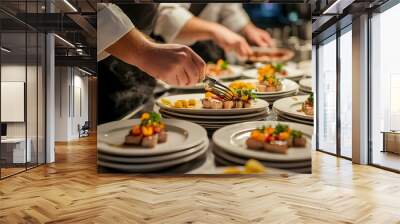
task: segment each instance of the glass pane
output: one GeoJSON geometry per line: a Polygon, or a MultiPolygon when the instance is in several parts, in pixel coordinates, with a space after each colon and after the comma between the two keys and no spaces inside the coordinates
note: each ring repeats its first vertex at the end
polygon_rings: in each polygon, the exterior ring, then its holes
{"type": "Polygon", "coordinates": [[[37,165],[37,160],[38,156],[37,152],[38,148],[37,138],[38,126],[38,121],[37,117],[38,113],[37,109],[38,101],[38,86],[37,88],[38,79],[37,75],[38,71],[37,62],[38,64],[38,55],[37,45],[38,37],[36,32],[27,33],[27,61],[27,75],[26,86],[27,90],[26,97],[27,108],[26,106],[27,114],[27,141],[29,145],[31,153],[27,164],[28,168],[33,167],[37,165]]]}
{"type": "Polygon", "coordinates": [[[333,39],[325,44],[319,46],[318,51],[318,98],[317,102],[318,106],[318,149],[332,153],[336,153],[336,41],[335,36],[331,38],[333,39]]]}
{"type": "Polygon", "coordinates": [[[351,30],[341,35],[340,40],[340,66],[341,70],[340,83],[340,103],[341,137],[341,155],[351,158],[352,156],[352,34],[351,30]]]}
{"type": "Polygon", "coordinates": [[[38,149],[38,164],[42,164],[45,163],[45,61],[46,57],[45,48],[45,34],[39,34],[38,55],[39,62],[38,65],[38,75],[37,79],[38,83],[38,141],[37,145],[38,149]]]}
{"type": "Polygon", "coordinates": [[[30,161],[31,155],[30,146],[30,141],[27,145],[26,136],[25,103],[26,79],[26,32],[14,33],[3,33],[1,35],[1,45],[5,50],[0,51],[2,55],[1,60],[1,119],[3,126],[4,132],[2,133],[1,148],[2,170],[1,171],[3,177],[25,170],[26,161],[30,161]]]}
{"type": "Polygon", "coordinates": [[[372,30],[372,78],[371,82],[372,90],[372,110],[371,114],[372,128],[372,163],[398,170],[400,170],[400,134],[396,131],[400,131],[400,105],[399,101],[400,89],[400,66],[398,58],[398,53],[400,49],[398,42],[400,38],[400,34],[397,29],[392,28],[397,27],[400,20],[400,3],[392,8],[380,14],[374,15],[371,20],[372,30]],[[384,134],[381,132],[390,132],[394,131],[393,133],[384,134]]]}

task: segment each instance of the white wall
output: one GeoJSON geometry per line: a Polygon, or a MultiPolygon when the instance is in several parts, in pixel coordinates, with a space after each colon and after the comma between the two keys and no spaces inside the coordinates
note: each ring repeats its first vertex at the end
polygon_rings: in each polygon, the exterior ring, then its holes
{"type": "MultiPolygon", "coordinates": [[[[26,68],[28,73],[29,74],[36,73],[36,67],[31,66],[25,67],[25,63],[24,65],[12,64],[6,64],[1,66],[1,81],[7,82],[8,81],[12,82],[10,81],[26,82],[25,78],[26,74],[26,68]]],[[[25,122],[14,122],[10,123],[7,123],[7,136],[10,137],[25,137],[25,122]]],[[[29,92],[27,94],[28,97],[36,97],[36,88],[33,93],[29,92]]],[[[31,114],[28,114],[28,121],[36,120],[36,117],[30,117],[31,114]]],[[[26,99],[31,103],[32,99],[30,100],[26,99]]],[[[1,108],[3,110],[7,108],[1,108]]],[[[29,128],[32,125],[28,125],[29,128]]],[[[33,84],[36,85],[36,82],[33,84]]],[[[36,116],[36,114],[33,115],[36,116]]]]}
{"type": "Polygon", "coordinates": [[[55,141],[70,141],[79,137],[78,129],[78,125],[83,125],[88,119],[88,78],[81,72],[75,68],[69,67],[56,67],[56,73],[55,112],[55,122],[56,128],[55,137],[55,141]],[[81,112],[80,114],[79,105],[81,105],[81,112]]]}
{"type": "MultiPolygon", "coordinates": [[[[28,65],[27,67],[23,64],[3,64],[1,67],[1,82],[22,82],[26,83],[26,105],[22,109],[22,113],[26,112],[27,120],[23,122],[6,122],[7,126],[7,138],[25,138],[25,134],[29,140],[32,153],[32,161],[35,162],[38,157],[40,163],[44,163],[44,158],[45,142],[44,138],[45,132],[44,128],[45,124],[44,115],[44,92],[45,94],[44,85],[44,75],[41,67],[32,66],[28,65]],[[40,155],[37,157],[37,153],[40,155]]],[[[10,108],[1,107],[1,110],[10,110],[10,108]]],[[[7,97],[6,95],[1,97],[7,97]]]]}

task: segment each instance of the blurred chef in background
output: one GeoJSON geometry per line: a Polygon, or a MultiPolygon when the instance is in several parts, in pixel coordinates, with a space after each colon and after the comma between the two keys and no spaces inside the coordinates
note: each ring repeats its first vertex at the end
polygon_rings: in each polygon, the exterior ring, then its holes
{"type": "Polygon", "coordinates": [[[117,6],[113,4],[107,4],[103,3],[98,5],[98,35],[97,52],[99,61],[111,55],[112,55],[129,64],[134,65],[155,78],[160,79],[170,84],[177,85],[193,85],[201,81],[204,74],[204,61],[189,48],[185,46],[176,44],[159,44],[149,40],[136,28],[130,18],[117,6]],[[150,62],[154,60],[157,61],[157,65],[150,62]]]}
{"type": "Polygon", "coordinates": [[[119,119],[146,103],[150,104],[153,97],[153,90],[156,84],[155,79],[159,79],[173,85],[193,85],[203,79],[205,67],[204,61],[187,46],[176,44],[161,44],[153,41],[147,36],[152,32],[157,13],[158,4],[131,4],[118,6],[114,4],[98,3],[97,18],[97,52],[99,77],[98,82],[99,94],[98,109],[98,120],[99,124],[119,119]]]}
{"type": "Polygon", "coordinates": [[[251,22],[241,3],[208,3],[161,3],[159,7],[159,13],[153,33],[167,43],[179,43],[189,45],[206,61],[215,61],[220,58],[223,58],[225,52],[234,52],[241,57],[245,58],[252,54],[250,44],[263,47],[270,47],[274,45],[273,41],[268,32],[258,28],[251,22]]]}

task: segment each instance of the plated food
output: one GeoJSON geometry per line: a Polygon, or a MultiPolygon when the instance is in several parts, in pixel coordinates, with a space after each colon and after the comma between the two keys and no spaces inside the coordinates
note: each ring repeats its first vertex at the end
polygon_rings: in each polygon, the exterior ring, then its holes
{"type": "Polygon", "coordinates": [[[243,68],[242,66],[229,64],[226,60],[220,59],[215,63],[208,63],[206,67],[206,73],[207,75],[216,79],[232,79],[240,77],[242,72],[243,68]]]}
{"type": "Polygon", "coordinates": [[[281,80],[277,78],[275,74],[266,74],[259,72],[258,80],[259,82],[257,86],[257,90],[260,92],[276,92],[282,90],[282,84],[281,80]]]}
{"type": "Polygon", "coordinates": [[[271,83],[265,83],[264,79],[261,83],[258,79],[248,79],[238,80],[230,82],[223,83],[231,88],[244,88],[253,89],[255,94],[256,98],[266,99],[268,102],[272,102],[277,99],[280,98],[295,94],[298,89],[298,84],[291,80],[287,79],[281,79],[277,78],[278,83],[272,80],[268,79],[266,80],[271,83]],[[267,90],[264,88],[268,85],[271,87],[267,90]],[[273,89],[271,88],[276,87],[273,89]]]}
{"type": "Polygon", "coordinates": [[[279,76],[284,77],[288,76],[288,73],[283,64],[279,63],[269,63],[259,68],[258,69],[258,74],[259,78],[261,75],[262,77],[276,75],[274,76],[279,76]]]}
{"type": "Polygon", "coordinates": [[[249,89],[232,89],[235,95],[232,100],[226,100],[210,92],[206,92],[205,97],[201,100],[203,108],[210,109],[232,109],[251,108],[252,106],[253,100],[255,99],[255,95],[253,94],[253,90],[249,89]]]}
{"type": "Polygon", "coordinates": [[[142,113],[141,120],[140,124],[134,125],[129,132],[125,137],[125,144],[130,145],[140,145],[147,148],[154,148],[157,143],[163,143],[167,141],[167,132],[159,114],[154,112],[147,113],[142,113]]]}
{"type": "Polygon", "coordinates": [[[312,93],[311,93],[308,98],[304,101],[301,107],[301,110],[299,110],[303,112],[307,115],[314,115],[314,98],[312,93]]]}
{"type": "Polygon", "coordinates": [[[211,90],[205,89],[205,97],[201,100],[203,108],[210,109],[230,109],[234,108],[238,109],[245,108],[251,108],[253,101],[255,98],[254,92],[254,88],[250,85],[243,83],[239,83],[239,85],[232,85],[229,87],[234,95],[231,100],[226,100],[225,98],[218,95],[214,94],[211,90]]]}
{"type": "Polygon", "coordinates": [[[165,98],[162,98],[161,101],[161,103],[167,106],[173,107],[176,108],[192,108],[196,107],[197,103],[197,100],[195,99],[179,99],[177,100],[173,103],[169,100],[165,98]]]}
{"type": "Polygon", "coordinates": [[[266,169],[264,165],[258,161],[254,159],[249,159],[244,166],[244,170],[243,168],[235,167],[228,167],[223,170],[223,173],[226,174],[261,174],[266,173],[266,169]]]}
{"type": "Polygon", "coordinates": [[[291,50],[283,48],[253,48],[253,55],[251,55],[248,59],[249,61],[256,62],[282,62],[290,60],[294,56],[294,52],[291,50]]]}
{"type": "Polygon", "coordinates": [[[263,126],[252,131],[249,137],[246,141],[247,148],[254,150],[263,150],[274,153],[279,153],[286,154],[290,146],[291,147],[305,147],[306,143],[306,139],[303,137],[303,133],[298,130],[292,130],[289,126],[284,124],[278,123],[275,127],[269,126],[263,126]]]}
{"type": "Polygon", "coordinates": [[[204,107],[202,102],[207,96],[204,94],[198,93],[200,94],[184,94],[167,96],[157,100],[156,103],[161,109],[170,112],[170,111],[175,112],[181,114],[200,115],[204,115],[204,117],[212,115],[229,115],[250,114],[258,112],[265,111],[269,104],[265,101],[260,99],[252,99],[250,104],[246,104],[247,108],[243,103],[241,109],[235,105],[230,109],[224,109],[223,104],[221,109],[220,106],[214,107],[215,108],[220,108],[220,109],[213,109],[210,107],[204,107]],[[196,104],[187,108],[179,108],[175,107],[175,102],[179,100],[191,100],[191,99],[196,101],[196,104]],[[168,101],[170,103],[164,103],[168,101]]]}
{"type": "MultiPolygon", "coordinates": [[[[221,150],[227,154],[239,158],[255,159],[259,161],[267,162],[267,164],[275,163],[296,162],[296,167],[298,167],[305,162],[304,164],[308,167],[310,166],[311,154],[311,137],[313,134],[313,127],[311,126],[290,122],[266,121],[256,121],[252,122],[247,122],[226,126],[218,130],[214,133],[212,138],[214,143],[218,150],[221,150]],[[250,150],[246,142],[251,136],[253,131],[258,129],[262,126],[276,128],[279,124],[288,126],[292,130],[301,130],[302,134],[301,137],[303,142],[305,139],[305,145],[302,147],[294,147],[293,141],[287,143],[288,147],[285,153],[277,153],[272,150],[268,151],[263,148],[259,150],[250,150]]],[[[295,166],[289,165],[284,168],[292,168],[295,166]]],[[[301,143],[296,141],[296,146],[301,143]]],[[[264,137],[263,141],[265,141],[264,137]]]]}
{"type": "Polygon", "coordinates": [[[212,76],[223,76],[230,75],[234,72],[231,69],[229,64],[225,61],[226,60],[220,59],[215,63],[208,63],[206,69],[206,73],[212,76]]]}
{"type": "Polygon", "coordinates": [[[298,81],[304,77],[304,72],[298,69],[285,65],[281,63],[269,63],[259,67],[256,69],[251,69],[245,70],[242,72],[243,76],[247,77],[248,78],[253,78],[257,79],[258,78],[260,74],[266,75],[275,74],[277,78],[283,78],[290,79],[296,81],[298,81]]]}

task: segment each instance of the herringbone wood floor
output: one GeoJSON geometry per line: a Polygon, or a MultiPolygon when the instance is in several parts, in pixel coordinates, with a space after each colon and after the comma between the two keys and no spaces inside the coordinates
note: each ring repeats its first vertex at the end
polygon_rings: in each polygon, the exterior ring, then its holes
{"type": "Polygon", "coordinates": [[[105,174],[96,174],[96,151],[94,138],[87,138],[83,141],[57,145],[57,163],[40,167],[7,179],[0,182],[0,223],[158,223],[176,224],[181,223],[331,223],[400,223],[400,175],[375,168],[366,166],[353,165],[348,161],[317,152],[313,154],[313,175],[248,177],[191,177],[187,178],[167,177],[160,178],[148,177],[134,177],[125,175],[105,174]]]}

